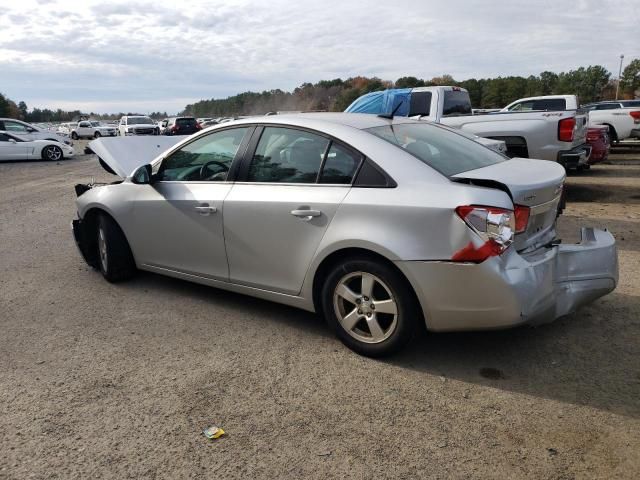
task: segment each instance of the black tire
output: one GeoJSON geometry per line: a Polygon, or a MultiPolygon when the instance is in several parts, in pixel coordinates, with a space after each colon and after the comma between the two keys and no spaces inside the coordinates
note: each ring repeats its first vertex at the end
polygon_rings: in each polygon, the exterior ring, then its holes
{"type": "Polygon", "coordinates": [[[71,133],[71,138],[74,140],[78,140],[79,137],[78,136],[76,132],[75,131],[71,133]]]}
{"type": "Polygon", "coordinates": [[[94,134],[94,138],[97,139],[101,137],[101,133],[98,131],[97,130],[94,134]]]}
{"type": "Polygon", "coordinates": [[[41,155],[44,160],[55,161],[63,160],[64,156],[61,148],[54,145],[49,145],[42,149],[41,155]]]}
{"type": "Polygon", "coordinates": [[[611,144],[619,142],[617,133],[614,127],[610,125],[607,125],[609,129],[609,135],[611,144]]]}
{"type": "Polygon", "coordinates": [[[136,273],[136,268],[134,259],[128,243],[121,229],[113,219],[106,215],[100,215],[96,234],[97,256],[99,269],[106,280],[113,283],[123,281],[132,277],[136,273]]]}
{"type": "Polygon", "coordinates": [[[329,326],[344,344],[359,354],[370,357],[383,357],[398,351],[412,339],[416,332],[420,316],[417,302],[411,286],[399,272],[387,264],[364,257],[355,257],[335,266],[329,273],[324,283],[321,294],[322,310],[329,326]],[[374,305],[390,293],[390,299],[395,300],[396,310],[395,320],[389,320],[394,315],[372,311],[378,325],[387,337],[374,343],[373,334],[367,323],[371,313],[365,310],[372,308],[362,300],[368,298],[360,296],[362,288],[358,290],[357,285],[362,283],[362,278],[358,279],[360,274],[376,277],[385,285],[376,283],[370,299],[374,305]],[[351,277],[354,287],[352,291],[359,294],[360,307],[339,297],[334,298],[338,286],[351,277]],[[351,329],[351,334],[338,319],[340,303],[353,314],[352,305],[358,313],[364,313],[351,329]],[[358,339],[366,337],[368,329],[371,337],[370,342],[358,339]],[[376,288],[381,289],[381,294],[376,293],[376,288]]]}

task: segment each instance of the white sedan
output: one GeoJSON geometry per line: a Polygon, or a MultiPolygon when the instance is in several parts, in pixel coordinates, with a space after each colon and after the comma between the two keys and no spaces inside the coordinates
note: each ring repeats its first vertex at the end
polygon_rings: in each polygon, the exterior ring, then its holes
{"type": "Polygon", "coordinates": [[[49,140],[27,140],[11,133],[0,131],[0,160],[36,160],[41,159],[46,160],[57,161],[65,158],[69,158],[74,155],[74,151],[72,147],[60,142],[49,140]]]}

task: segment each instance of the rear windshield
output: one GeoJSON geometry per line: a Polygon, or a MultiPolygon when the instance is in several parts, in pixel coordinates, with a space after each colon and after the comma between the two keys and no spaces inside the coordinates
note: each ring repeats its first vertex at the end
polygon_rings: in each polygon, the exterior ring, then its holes
{"type": "Polygon", "coordinates": [[[197,121],[193,118],[180,118],[176,120],[176,124],[182,126],[188,127],[189,126],[195,126],[196,122],[197,121]]]}
{"type": "Polygon", "coordinates": [[[471,104],[469,95],[467,91],[459,90],[448,90],[444,92],[444,97],[443,116],[470,115],[472,114],[471,104]]]}
{"type": "Polygon", "coordinates": [[[367,131],[401,148],[436,170],[446,176],[452,176],[459,173],[484,167],[508,160],[507,158],[473,140],[444,128],[424,123],[406,123],[408,124],[390,125],[367,129],[367,131]]]}
{"type": "Polygon", "coordinates": [[[128,120],[128,124],[131,125],[149,124],[153,124],[154,122],[148,117],[129,117],[128,120]]]}

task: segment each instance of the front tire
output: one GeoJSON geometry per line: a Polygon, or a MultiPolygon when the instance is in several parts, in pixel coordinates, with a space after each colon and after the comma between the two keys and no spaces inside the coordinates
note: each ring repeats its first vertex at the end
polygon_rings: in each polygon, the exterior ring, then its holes
{"type": "Polygon", "coordinates": [[[78,136],[76,132],[75,131],[71,133],[71,138],[74,140],[78,140],[79,137],[78,136]]]}
{"type": "Polygon", "coordinates": [[[389,265],[366,258],[354,258],[335,266],[327,277],[322,290],[322,306],[325,317],[330,327],[345,345],[360,354],[371,357],[380,357],[392,354],[406,345],[414,336],[418,323],[419,315],[416,301],[411,287],[403,276],[389,265]]]}
{"type": "Polygon", "coordinates": [[[42,159],[52,161],[57,161],[63,159],[63,153],[61,148],[54,145],[50,145],[45,147],[42,151],[42,159]]]}
{"type": "Polygon", "coordinates": [[[101,137],[101,133],[98,131],[96,131],[94,135],[94,138],[97,139],[101,137]]]}
{"type": "Polygon", "coordinates": [[[115,221],[106,215],[101,215],[98,222],[97,235],[98,265],[101,272],[106,280],[113,283],[123,281],[132,277],[135,273],[136,269],[134,259],[128,243],[124,234],[115,221]]]}

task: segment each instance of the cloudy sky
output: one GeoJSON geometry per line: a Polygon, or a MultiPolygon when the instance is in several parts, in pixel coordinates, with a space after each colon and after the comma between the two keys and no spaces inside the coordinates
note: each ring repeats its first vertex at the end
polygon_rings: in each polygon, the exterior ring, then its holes
{"type": "Polygon", "coordinates": [[[625,62],[640,55],[640,12],[637,0],[604,1],[600,0],[466,0],[393,1],[353,0],[296,1],[292,0],[193,0],[183,1],[111,0],[107,1],[21,0],[0,3],[0,91],[15,101],[23,100],[30,106],[101,112],[166,110],[172,113],[197,100],[224,97],[244,91],[280,88],[290,90],[304,82],[361,75],[393,80],[406,75],[429,78],[447,73],[458,79],[537,74],[544,70],[563,71],[592,64],[603,65],[617,76],[619,55],[625,53],[625,62]]]}

